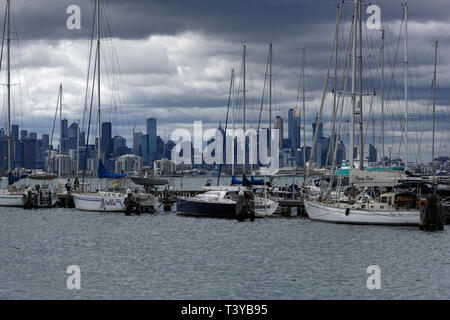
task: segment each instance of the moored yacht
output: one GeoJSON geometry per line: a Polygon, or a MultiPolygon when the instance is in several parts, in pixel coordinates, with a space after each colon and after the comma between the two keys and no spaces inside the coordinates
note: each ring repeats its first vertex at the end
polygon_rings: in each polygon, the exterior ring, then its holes
{"type": "Polygon", "coordinates": [[[0,206],[11,207],[22,207],[23,205],[23,193],[19,191],[11,191],[7,189],[0,189],[0,206]]]}
{"type": "Polygon", "coordinates": [[[330,203],[315,201],[303,201],[309,218],[314,221],[350,224],[394,225],[413,226],[418,226],[420,221],[420,213],[419,209],[411,209],[410,206],[415,205],[415,199],[412,197],[405,201],[405,195],[393,193],[382,194],[378,199],[362,199],[353,203],[338,202],[330,203]]]}
{"type": "Polygon", "coordinates": [[[124,202],[126,195],[121,193],[115,192],[100,191],[96,193],[73,193],[72,195],[74,202],[75,206],[78,210],[87,211],[95,211],[118,212],[125,212],[125,207],[124,202]]]}
{"type": "Polygon", "coordinates": [[[248,217],[252,219],[255,217],[254,202],[255,195],[245,187],[235,186],[228,187],[205,187],[205,192],[192,197],[177,197],[177,213],[183,215],[224,218],[243,218],[248,217]]]}

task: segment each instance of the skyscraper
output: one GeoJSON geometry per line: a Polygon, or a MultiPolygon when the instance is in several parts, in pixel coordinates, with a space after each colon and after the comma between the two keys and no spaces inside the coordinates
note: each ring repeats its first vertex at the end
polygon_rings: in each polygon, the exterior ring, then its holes
{"type": "Polygon", "coordinates": [[[19,135],[19,126],[14,124],[12,125],[11,126],[11,139],[13,140],[18,139],[19,135]]]}
{"type": "Polygon", "coordinates": [[[111,122],[104,122],[102,123],[101,146],[102,152],[104,153],[105,161],[109,159],[112,147],[112,127],[111,122]]]}
{"type": "Polygon", "coordinates": [[[80,138],[79,142],[80,146],[85,146],[86,135],[84,131],[81,131],[80,134],[80,138]]]}
{"type": "Polygon", "coordinates": [[[141,140],[142,132],[133,132],[133,154],[138,156],[142,156],[141,145],[141,140]]]}
{"type": "Polygon", "coordinates": [[[49,148],[49,134],[42,134],[42,147],[44,151],[48,150],[49,148]]]}
{"type": "Polygon", "coordinates": [[[369,144],[369,157],[368,161],[371,162],[377,162],[377,150],[373,144],[369,144]]]}
{"type": "Polygon", "coordinates": [[[21,130],[20,133],[20,140],[24,140],[28,138],[28,131],[26,130],[21,130]]]}
{"type": "Polygon", "coordinates": [[[37,133],[35,132],[30,132],[29,135],[29,139],[33,140],[37,140],[37,133]]]}
{"type": "Polygon", "coordinates": [[[282,118],[279,116],[278,115],[275,119],[275,122],[274,129],[278,129],[279,131],[279,150],[282,150],[283,148],[283,118],[282,118]]]}
{"type": "Polygon", "coordinates": [[[149,141],[148,136],[147,134],[141,134],[140,136],[140,140],[141,154],[143,158],[144,162],[144,165],[148,166],[149,164],[149,155],[148,144],[149,146],[148,139],[149,141]]]}
{"type": "Polygon", "coordinates": [[[148,160],[152,162],[153,163],[154,158],[157,152],[157,120],[154,118],[148,118],[146,121],[146,128],[148,139],[148,160]]]}
{"type": "Polygon", "coordinates": [[[61,145],[61,152],[64,154],[68,154],[68,120],[66,119],[62,119],[61,122],[61,128],[60,126],[61,134],[61,140],[62,138],[61,145]]]}
{"type": "Polygon", "coordinates": [[[74,122],[74,123],[71,124],[68,129],[68,149],[77,149],[77,142],[78,128],[78,124],[74,122]]]}
{"type": "Polygon", "coordinates": [[[289,109],[288,112],[288,137],[290,141],[290,147],[292,152],[294,153],[299,149],[301,145],[300,132],[301,127],[300,122],[300,110],[298,109],[289,109]]]}
{"type": "Polygon", "coordinates": [[[114,136],[113,139],[113,151],[116,155],[118,150],[118,149],[122,148],[126,148],[126,139],[124,137],[120,136],[114,136]]]}
{"type": "Polygon", "coordinates": [[[36,145],[37,141],[36,140],[32,140],[27,137],[22,141],[21,142],[21,154],[22,152],[21,160],[22,158],[21,166],[27,169],[32,169],[36,168],[36,145]]]}
{"type": "MultiPolygon", "coordinates": [[[[323,136],[323,124],[322,121],[319,125],[318,131],[319,130],[318,134],[318,138],[324,137],[323,136]]],[[[313,140],[314,138],[314,137],[316,130],[318,119],[318,115],[316,115],[316,119],[315,122],[312,123],[313,133],[313,140]]]]}

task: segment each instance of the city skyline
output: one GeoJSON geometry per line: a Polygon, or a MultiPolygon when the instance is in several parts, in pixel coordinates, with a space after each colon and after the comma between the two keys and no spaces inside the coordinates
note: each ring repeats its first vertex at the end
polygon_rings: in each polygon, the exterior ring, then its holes
{"type": "MultiPolygon", "coordinates": [[[[124,8],[122,2],[104,0],[105,16],[113,26],[111,34],[103,34],[109,41],[104,41],[105,51],[115,56],[112,62],[105,62],[106,70],[120,70],[117,83],[107,78],[113,73],[104,72],[102,89],[106,96],[102,122],[112,120],[114,133],[132,139],[133,130],[144,131],[146,124],[139,119],[153,117],[159,120],[158,135],[166,139],[175,128],[192,129],[193,121],[200,121],[212,128],[225,121],[229,78],[229,72],[233,67],[239,77],[243,42],[247,43],[248,81],[248,122],[257,123],[257,110],[261,102],[266,59],[269,43],[273,43],[274,67],[273,121],[277,115],[285,120],[283,135],[287,135],[286,124],[289,109],[301,108],[298,92],[301,47],[306,49],[306,139],[312,141],[312,123],[319,108],[322,87],[325,78],[327,57],[331,48],[337,1],[324,1],[319,4],[293,1],[281,1],[275,6],[269,1],[242,4],[231,28],[226,23],[226,16],[235,9],[237,4],[219,2],[212,5],[199,1],[207,11],[218,16],[217,21],[210,21],[203,15],[199,16],[182,1],[175,1],[169,6],[163,2],[153,2],[149,17],[141,15],[143,3],[128,0],[126,8],[138,17],[139,23],[127,23],[129,18],[121,13],[124,8]],[[164,12],[173,25],[169,26],[159,18],[158,12],[164,12]],[[244,12],[253,14],[252,26],[246,21],[244,12]],[[272,12],[270,27],[266,23],[266,12],[272,12]],[[195,17],[195,23],[188,23],[188,17],[195,17]]],[[[46,6],[43,0],[39,6],[22,0],[15,0],[12,4],[21,51],[14,40],[12,49],[24,64],[12,58],[12,83],[20,83],[19,89],[13,88],[12,121],[39,134],[51,131],[54,102],[59,84],[63,82],[64,92],[63,115],[70,120],[83,120],[86,68],[88,61],[90,23],[93,15],[93,1],[62,1],[46,6]],[[69,30],[65,24],[67,6],[77,4],[81,9],[81,30],[69,30]]],[[[411,160],[420,152],[424,162],[430,158],[430,111],[429,88],[432,76],[432,44],[434,39],[440,38],[440,53],[448,50],[448,35],[440,33],[447,25],[444,2],[436,0],[430,6],[418,1],[409,1],[411,62],[410,67],[410,129],[411,160]],[[437,6],[444,8],[437,13],[429,9],[437,6]]],[[[386,137],[394,153],[403,153],[402,136],[404,116],[402,90],[401,62],[387,78],[393,78],[386,109],[389,116],[385,127],[386,137]]],[[[395,42],[401,41],[401,2],[373,1],[381,7],[383,27],[386,31],[386,59],[387,69],[391,68],[396,54],[395,42]]],[[[439,57],[437,109],[444,116],[437,117],[438,145],[436,152],[441,155],[449,154],[444,133],[448,131],[448,99],[446,95],[450,82],[445,76],[449,64],[443,52],[439,57]]],[[[376,52],[379,46],[379,31],[364,30],[368,44],[364,48],[374,59],[367,63],[368,75],[375,73],[376,52]]],[[[323,120],[325,133],[331,129],[331,90],[328,90],[323,120]]],[[[378,150],[380,137],[379,98],[374,99],[372,111],[376,118],[378,150]]],[[[265,103],[262,123],[267,124],[267,107],[265,103]]],[[[368,109],[371,97],[363,96],[364,104],[368,109]]],[[[397,60],[401,61],[403,53],[400,48],[397,60]]],[[[344,7],[348,18],[350,5],[344,7]]],[[[343,23],[342,34],[346,31],[343,23]]]]}

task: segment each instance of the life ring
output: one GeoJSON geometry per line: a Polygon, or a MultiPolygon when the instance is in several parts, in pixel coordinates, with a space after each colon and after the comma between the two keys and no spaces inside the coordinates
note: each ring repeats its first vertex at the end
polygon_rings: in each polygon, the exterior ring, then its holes
{"type": "Polygon", "coordinates": [[[421,207],[426,205],[426,200],[425,199],[421,199],[420,201],[419,199],[418,206],[420,209],[421,207]]]}

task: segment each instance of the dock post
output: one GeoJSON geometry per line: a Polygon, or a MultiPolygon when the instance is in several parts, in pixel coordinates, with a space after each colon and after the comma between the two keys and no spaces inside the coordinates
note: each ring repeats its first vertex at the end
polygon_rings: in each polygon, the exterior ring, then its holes
{"type": "Polygon", "coordinates": [[[420,224],[419,226],[420,230],[430,231],[434,231],[443,230],[443,221],[441,211],[438,204],[438,199],[436,195],[433,194],[428,196],[426,204],[420,207],[420,224]]]}

